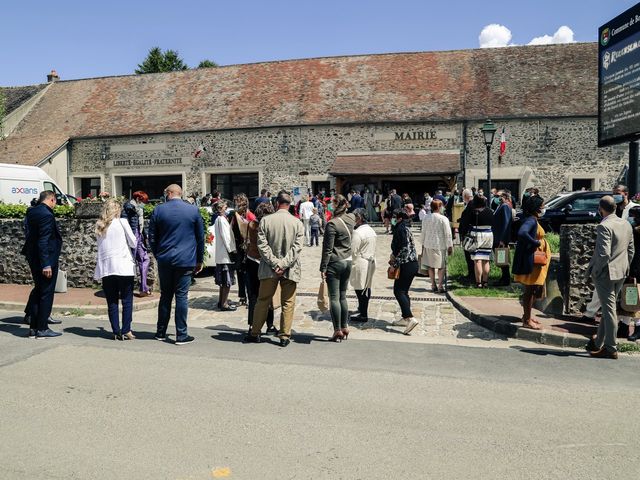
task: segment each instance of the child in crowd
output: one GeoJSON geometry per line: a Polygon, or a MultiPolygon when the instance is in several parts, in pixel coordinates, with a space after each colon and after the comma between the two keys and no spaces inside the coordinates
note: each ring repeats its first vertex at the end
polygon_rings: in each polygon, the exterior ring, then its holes
{"type": "Polygon", "coordinates": [[[315,240],[315,245],[318,246],[319,244],[319,234],[322,223],[322,219],[318,214],[318,209],[314,207],[312,211],[312,215],[310,218],[310,225],[311,237],[310,246],[314,246],[314,238],[315,240]]]}

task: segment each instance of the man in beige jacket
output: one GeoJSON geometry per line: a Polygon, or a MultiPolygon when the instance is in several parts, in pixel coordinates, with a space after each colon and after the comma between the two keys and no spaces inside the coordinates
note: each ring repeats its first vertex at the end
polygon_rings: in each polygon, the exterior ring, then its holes
{"type": "Polygon", "coordinates": [[[245,337],[245,343],[260,343],[259,335],[268,315],[268,308],[279,284],[281,288],[281,301],[282,313],[279,334],[281,347],[286,347],[290,342],[292,324],[295,305],[297,284],[301,279],[300,255],[303,247],[304,231],[302,223],[288,212],[292,197],[285,191],[281,191],[277,198],[277,210],[274,214],[264,217],[261,221],[258,228],[258,248],[261,257],[258,273],[260,284],[257,302],[254,311],[251,333],[245,337]]]}
{"type": "Polygon", "coordinates": [[[589,264],[587,272],[593,279],[597,294],[602,304],[602,319],[598,327],[597,334],[587,347],[592,357],[617,359],[616,335],[618,322],[616,313],[617,297],[629,272],[630,265],[634,254],[634,247],[632,229],[628,222],[616,216],[616,204],[612,196],[605,196],[600,201],[598,210],[603,219],[596,229],[597,236],[595,250],[589,264]]]}

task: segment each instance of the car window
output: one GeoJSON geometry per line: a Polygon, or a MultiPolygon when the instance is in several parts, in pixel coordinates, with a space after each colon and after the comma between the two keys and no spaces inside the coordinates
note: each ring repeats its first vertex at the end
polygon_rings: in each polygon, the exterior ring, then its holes
{"type": "Polygon", "coordinates": [[[600,197],[581,197],[574,199],[571,203],[574,211],[582,211],[597,212],[599,204],[600,197]]]}
{"type": "Polygon", "coordinates": [[[567,194],[559,194],[547,202],[546,201],[546,206],[547,208],[551,208],[554,206],[567,196],[567,194]]]}

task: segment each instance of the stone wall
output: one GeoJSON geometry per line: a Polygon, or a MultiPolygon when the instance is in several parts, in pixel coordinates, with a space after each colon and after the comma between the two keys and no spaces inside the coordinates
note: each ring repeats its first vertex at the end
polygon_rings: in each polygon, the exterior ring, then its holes
{"type": "Polygon", "coordinates": [[[584,225],[565,225],[560,228],[560,263],[562,270],[560,274],[560,288],[564,299],[565,313],[573,315],[578,314],[583,311],[591,299],[594,288],[591,279],[587,278],[586,273],[589,262],[594,253],[597,224],[588,224],[584,225]]]}
{"type": "MultiPolygon", "coordinates": [[[[114,192],[114,176],[125,175],[184,173],[185,181],[183,186],[186,193],[209,191],[208,176],[212,173],[259,172],[261,185],[273,191],[304,185],[308,181],[329,179],[329,170],[339,152],[431,150],[467,151],[467,185],[471,186],[486,175],[486,150],[480,133],[481,121],[470,121],[467,125],[466,145],[463,139],[464,122],[404,123],[281,127],[142,135],[72,140],[70,154],[70,174],[75,177],[97,175],[103,178],[102,190],[114,192]],[[123,160],[152,160],[183,157],[191,161],[191,166],[131,167],[108,168],[105,162],[123,160]],[[384,139],[385,133],[422,131],[431,129],[449,133],[444,138],[411,140],[384,139]],[[111,151],[111,147],[126,145],[140,146],[162,142],[167,147],[154,151],[111,151]],[[207,150],[196,160],[193,153],[201,143],[207,150]],[[299,172],[308,172],[308,176],[301,177],[299,172]],[[104,151],[108,160],[101,158],[104,151]]],[[[627,162],[627,145],[597,149],[597,118],[593,117],[496,120],[498,129],[492,151],[493,180],[519,180],[521,189],[536,185],[546,199],[564,189],[571,190],[573,178],[592,178],[594,189],[610,190],[627,162]],[[502,160],[498,161],[499,136],[502,126],[506,127],[507,151],[502,160]]]]}
{"type": "MultiPolygon", "coordinates": [[[[63,239],[63,246],[60,261],[60,269],[67,272],[69,287],[91,287],[95,284],[93,277],[97,254],[97,245],[94,231],[95,225],[95,219],[65,219],[57,219],[63,239]]],[[[18,219],[0,219],[0,250],[2,254],[0,258],[0,283],[31,284],[32,280],[29,268],[24,256],[20,252],[24,243],[23,221],[18,219]]],[[[154,258],[151,254],[152,265],[149,270],[149,282],[153,285],[155,278],[154,258]]]]}

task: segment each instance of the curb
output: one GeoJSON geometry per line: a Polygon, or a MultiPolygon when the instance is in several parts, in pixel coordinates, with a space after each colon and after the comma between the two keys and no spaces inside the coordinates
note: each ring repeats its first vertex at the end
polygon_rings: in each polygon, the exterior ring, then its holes
{"type": "MultiPolygon", "coordinates": [[[[82,311],[84,316],[85,314],[96,315],[107,315],[108,313],[106,303],[99,305],[54,305],[52,309],[52,314],[62,315],[69,312],[76,311],[82,311]]],[[[134,302],[133,307],[134,312],[158,307],[159,298],[139,303],[134,302]]],[[[23,311],[25,307],[24,302],[14,302],[0,301],[0,309],[16,311],[23,311]]]]}
{"type": "Polygon", "coordinates": [[[548,345],[572,348],[584,348],[588,340],[586,337],[580,335],[568,333],[564,333],[548,330],[533,330],[524,328],[491,315],[481,314],[476,312],[463,300],[459,297],[447,291],[446,296],[457,309],[472,321],[488,329],[512,338],[548,345]]]}

